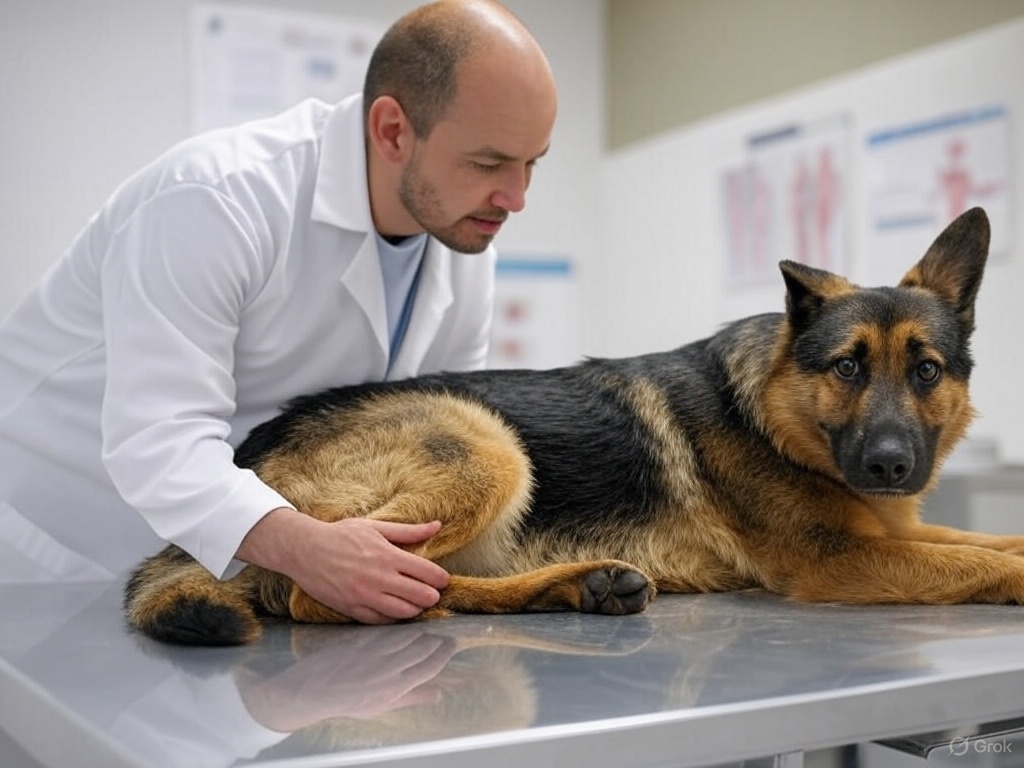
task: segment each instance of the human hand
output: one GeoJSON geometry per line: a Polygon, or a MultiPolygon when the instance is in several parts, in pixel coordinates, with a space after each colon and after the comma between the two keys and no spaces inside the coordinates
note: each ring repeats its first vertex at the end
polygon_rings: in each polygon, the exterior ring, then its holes
{"type": "Polygon", "coordinates": [[[458,647],[452,639],[432,634],[420,624],[386,629],[361,628],[341,636],[317,631],[323,627],[292,627],[293,647],[297,648],[296,660],[280,671],[258,674],[243,667],[236,670],[236,677],[243,700],[253,717],[267,727],[283,732],[291,732],[327,719],[342,717],[369,719],[395,709],[437,702],[441,691],[430,683],[443,669],[458,647]]]}
{"type": "Polygon", "coordinates": [[[329,524],[315,543],[315,558],[303,558],[302,569],[291,576],[307,594],[327,606],[362,623],[379,624],[412,618],[438,602],[441,589],[448,585],[448,573],[441,567],[402,548],[421,543],[437,533],[441,525],[439,521],[423,524],[403,524],[363,518],[348,518],[329,524]]]}
{"type": "Polygon", "coordinates": [[[333,610],[366,624],[380,624],[413,618],[440,599],[439,590],[448,585],[448,574],[443,568],[402,548],[424,542],[440,530],[439,521],[422,524],[405,524],[362,518],[352,518],[326,523],[286,508],[272,510],[249,532],[238,551],[239,558],[289,576],[311,597],[333,610]]]}

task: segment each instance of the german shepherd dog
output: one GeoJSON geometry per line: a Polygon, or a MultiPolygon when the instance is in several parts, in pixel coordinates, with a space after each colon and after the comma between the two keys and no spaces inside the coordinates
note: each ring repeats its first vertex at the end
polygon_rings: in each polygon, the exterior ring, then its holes
{"type": "MultiPolygon", "coordinates": [[[[785,260],[780,265],[787,291],[785,312],[740,319],[706,339],[670,351],[622,359],[590,359],[568,368],[436,374],[402,381],[337,388],[297,399],[275,418],[253,429],[234,457],[306,513],[326,522],[356,515],[408,523],[442,520],[442,530],[415,550],[450,571],[450,584],[424,616],[561,610],[627,615],[644,609],[657,592],[689,593],[761,588],[798,600],[846,603],[1024,603],[1024,539],[965,532],[920,522],[919,503],[936,482],[938,469],[974,416],[968,393],[975,302],[989,249],[989,222],[981,208],[956,218],[896,287],[861,288],[838,275],[785,260]]],[[[301,622],[342,622],[350,620],[314,600],[284,576],[250,565],[232,580],[218,581],[182,550],[171,545],[139,566],[127,582],[124,603],[128,624],[164,642],[241,645],[260,636],[260,616],[285,617],[301,622]]]]}

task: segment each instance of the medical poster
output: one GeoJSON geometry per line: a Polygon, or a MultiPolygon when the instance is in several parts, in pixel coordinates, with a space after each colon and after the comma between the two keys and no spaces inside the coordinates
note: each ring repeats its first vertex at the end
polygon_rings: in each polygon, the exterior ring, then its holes
{"type": "Polygon", "coordinates": [[[579,361],[576,321],[576,299],[575,278],[571,261],[565,258],[503,257],[497,263],[494,313],[487,367],[504,369],[517,368],[543,369],[568,365],[579,361]]]}
{"type": "Polygon", "coordinates": [[[193,129],[198,132],[274,115],[306,98],[314,97],[330,103],[362,90],[364,76],[372,51],[386,29],[385,25],[358,19],[276,10],[214,4],[199,4],[192,9],[193,75],[193,129]]]}
{"type": "Polygon", "coordinates": [[[745,163],[722,172],[721,191],[727,259],[727,282],[732,287],[750,286],[778,280],[777,262],[788,259],[837,272],[844,271],[846,264],[846,208],[849,132],[848,121],[844,116],[812,123],[792,126],[751,138],[748,142],[745,163]]]}
{"type": "Polygon", "coordinates": [[[866,139],[864,179],[867,193],[867,225],[865,255],[867,259],[867,271],[874,284],[889,284],[898,280],[907,267],[923,254],[938,232],[961,213],[974,206],[984,206],[992,224],[991,256],[1005,255],[1009,251],[1010,217],[1010,182],[1009,119],[1004,107],[992,107],[958,112],[870,133],[866,139]]]}

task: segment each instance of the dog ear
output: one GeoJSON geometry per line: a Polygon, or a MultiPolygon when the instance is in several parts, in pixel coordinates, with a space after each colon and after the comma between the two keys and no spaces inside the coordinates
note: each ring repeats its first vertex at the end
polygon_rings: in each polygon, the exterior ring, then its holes
{"type": "Polygon", "coordinates": [[[792,328],[798,333],[814,320],[824,303],[829,299],[847,292],[852,289],[852,285],[843,278],[827,271],[811,267],[793,261],[785,260],[778,263],[787,287],[786,307],[788,320],[792,328]]]}
{"type": "Polygon", "coordinates": [[[900,283],[900,287],[920,287],[938,294],[953,306],[964,328],[969,334],[974,328],[974,305],[981,282],[990,244],[990,227],[988,218],[983,209],[976,207],[960,215],[941,233],[918,264],[908,271],[900,283]]]}

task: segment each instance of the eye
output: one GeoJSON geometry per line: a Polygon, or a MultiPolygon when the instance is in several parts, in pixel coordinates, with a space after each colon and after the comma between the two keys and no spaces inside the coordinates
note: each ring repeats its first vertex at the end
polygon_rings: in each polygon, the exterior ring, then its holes
{"type": "Polygon", "coordinates": [[[501,164],[490,164],[471,161],[471,166],[478,171],[485,173],[493,173],[498,171],[502,167],[501,164]]]}
{"type": "Polygon", "coordinates": [[[845,379],[850,379],[856,376],[860,372],[860,367],[857,361],[849,357],[839,358],[834,364],[833,369],[837,375],[845,379]]]}
{"type": "Polygon", "coordinates": [[[916,372],[918,379],[926,383],[932,383],[938,379],[941,371],[939,364],[931,360],[925,360],[918,365],[916,372]]]}

